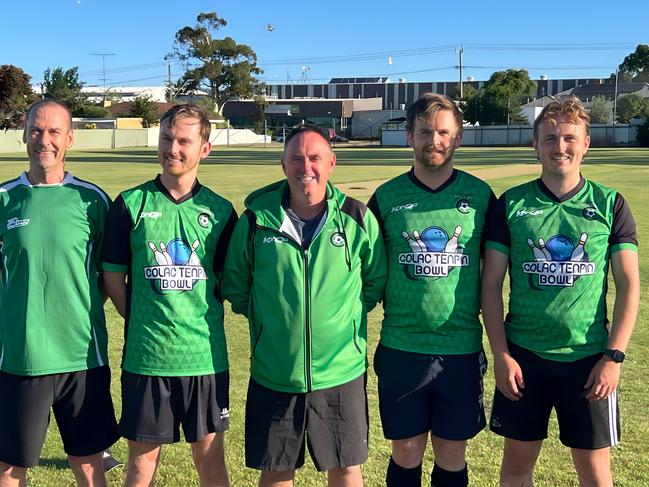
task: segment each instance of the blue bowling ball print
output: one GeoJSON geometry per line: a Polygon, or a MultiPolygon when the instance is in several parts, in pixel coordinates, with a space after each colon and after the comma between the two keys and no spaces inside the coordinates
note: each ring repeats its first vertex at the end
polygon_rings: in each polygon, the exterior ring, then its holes
{"type": "Polygon", "coordinates": [[[440,252],[444,251],[446,245],[449,239],[448,235],[445,230],[439,227],[434,226],[426,228],[421,234],[421,239],[425,244],[428,251],[435,252],[440,252]]]}
{"type": "Polygon", "coordinates": [[[167,251],[170,256],[172,261],[174,265],[186,265],[189,259],[192,252],[191,247],[180,238],[177,238],[170,241],[167,246],[167,251]]]}
{"type": "Polygon", "coordinates": [[[557,235],[550,238],[546,243],[546,249],[550,252],[553,261],[569,261],[574,248],[574,244],[568,237],[561,235],[557,235]]]}

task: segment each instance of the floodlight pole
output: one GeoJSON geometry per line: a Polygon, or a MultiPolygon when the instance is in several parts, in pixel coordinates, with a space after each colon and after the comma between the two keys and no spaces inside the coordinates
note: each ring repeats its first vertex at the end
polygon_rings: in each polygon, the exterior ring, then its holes
{"type": "Polygon", "coordinates": [[[616,68],[615,73],[615,86],[614,97],[613,118],[613,122],[614,126],[616,124],[617,112],[617,104],[618,84],[618,68],[616,68]]]}

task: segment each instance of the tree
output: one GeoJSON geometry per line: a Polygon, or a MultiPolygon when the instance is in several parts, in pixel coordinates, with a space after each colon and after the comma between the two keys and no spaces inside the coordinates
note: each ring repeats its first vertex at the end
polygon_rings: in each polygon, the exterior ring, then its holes
{"type": "Polygon", "coordinates": [[[632,94],[625,95],[618,98],[617,107],[617,120],[622,123],[628,123],[632,118],[642,117],[649,118],[649,100],[635,93],[630,93],[632,94]]]}
{"type": "Polygon", "coordinates": [[[254,98],[255,106],[254,111],[252,116],[253,128],[255,133],[267,135],[264,131],[266,126],[265,123],[265,111],[268,105],[268,103],[264,97],[260,95],[256,95],[254,98]]]}
{"type": "MultiPolygon", "coordinates": [[[[634,52],[625,57],[624,61],[619,65],[618,76],[620,81],[629,82],[649,82],[649,45],[643,44],[639,44],[634,52]]],[[[611,77],[615,77],[614,73],[611,77]]]]}
{"type": "Polygon", "coordinates": [[[194,27],[186,26],[180,29],[175,36],[174,50],[169,56],[184,62],[190,61],[200,63],[197,67],[187,70],[181,79],[190,90],[206,88],[219,109],[220,114],[223,104],[229,99],[235,97],[250,97],[258,92],[259,81],[254,77],[264,72],[256,65],[257,60],[255,52],[248,45],[238,44],[230,36],[222,39],[213,37],[216,31],[227,25],[226,20],[218,16],[216,12],[200,13],[197,17],[197,23],[194,27]]]}
{"type": "Polygon", "coordinates": [[[35,99],[30,83],[30,76],[24,72],[21,68],[11,65],[2,65],[0,68],[0,129],[4,130],[22,127],[22,121],[28,105],[35,99]]]}
{"type": "Polygon", "coordinates": [[[82,89],[85,83],[79,81],[78,68],[76,66],[65,71],[61,66],[53,69],[49,68],[44,72],[43,93],[46,98],[52,98],[64,102],[70,109],[73,115],[78,117],[83,116],[83,111],[88,102],[86,96],[82,93],[82,89]]]}
{"type": "Polygon", "coordinates": [[[636,137],[638,142],[640,146],[645,147],[649,147],[649,119],[644,124],[639,127],[638,128],[637,136],[636,137]]]}
{"type": "Polygon", "coordinates": [[[141,117],[143,127],[147,128],[159,122],[161,115],[155,102],[153,102],[151,96],[143,94],[136,97],[132,103],[131,112],[134,117],[141,117]]]}
{"type": "Polygon", "coordinates": [[[467,84],[463,87],[464,95],[460,102],[460,107],[463,113],[463,119],[473,124],[474,124],[479,120],[478,115],[478,104],[480,91],[472,85],[467,84]]]}
{"type": "Polygon", "coordinates": [[[593,96],[590,114],[590,119],[591,123],[600,124],[613,124],[613,101],[609,100],[602,96],[593,96]]]}
{"type": "Polygon", "coordinates": [[[478,107],[479,118],[480,124],[496,124],[527,123],[526,118],[521,113],[522,104],[535,96],[537,88],[536,82],[530,79],[527,70],[509,69],[505,71],[498,71],[493,73],[480,96],[478,107]]]}

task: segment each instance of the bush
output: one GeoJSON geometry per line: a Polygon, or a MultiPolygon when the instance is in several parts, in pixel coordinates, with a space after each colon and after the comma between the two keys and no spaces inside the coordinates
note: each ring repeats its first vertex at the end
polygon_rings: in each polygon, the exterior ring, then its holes
{"type": "Polygon", "coordinates": [[[638,127],[637,137],[636,138],[640,146],[645,147],[649,147],[649,120],[646,120],[644,124],[638,127]]]}

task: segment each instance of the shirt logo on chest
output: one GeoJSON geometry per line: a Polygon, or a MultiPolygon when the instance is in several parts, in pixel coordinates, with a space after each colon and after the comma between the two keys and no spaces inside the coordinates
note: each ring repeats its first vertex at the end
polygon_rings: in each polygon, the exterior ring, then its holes
{"type": "Polygon", "coordinates": [[[162,215],[162,213],[156,211],[152,211],[150,212],[142,212],[140,216],[142,218],[150,218],[155,220],[156,219],[160,218],[162,215]]]}
{"type": "Polygon", "coordinates": [[[454,267],[469,267],[469,255],[463,254],[463,246],[457,243],[463,228],[458,224],[450,236],[443,228],[436,226],[428,227],[421,232],[413,230],[411,234],[404,230],[400,233],[408,243],[412,251],[408,253],[399,253],[397,257],[398,263],[407,266],[406,271],[409,278],[414,279],[425,277],[438,278],[447,277],[454,267]]]}
{"type": "Polygon", "coordinates": [[[30,221],[30,219],[20,219],[16,217],[7,220],[6,229],[9,230],[28,225],[30,221]]]}
{"type": "Polygon", "coordinates": [[[157,247],[154,241],[148,241],[148,246],[152,252],[157,265],[144,267],[144,278],[155,282],[158,291],[191,291],[196,283],[201,280],[207,280],[207,275],[196,252],[200,244],[198,238],[190,245],[181,238],[175,238],[166,243],[161,241],[157,247]]]}

